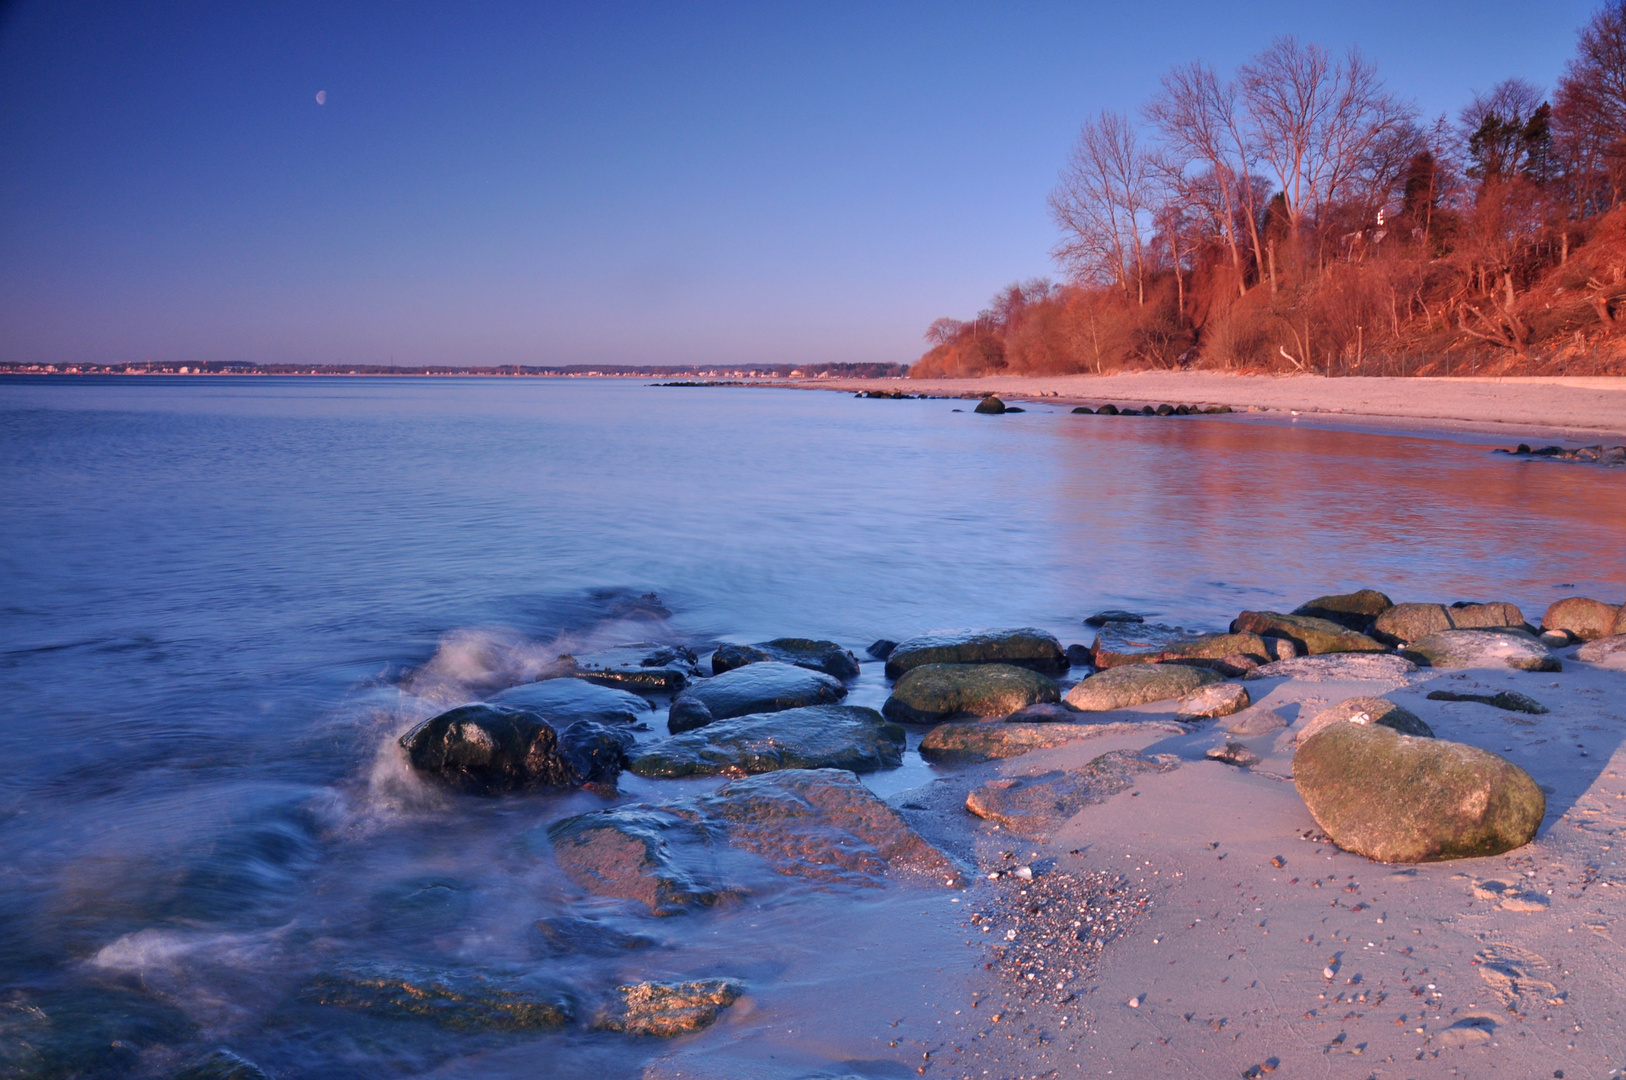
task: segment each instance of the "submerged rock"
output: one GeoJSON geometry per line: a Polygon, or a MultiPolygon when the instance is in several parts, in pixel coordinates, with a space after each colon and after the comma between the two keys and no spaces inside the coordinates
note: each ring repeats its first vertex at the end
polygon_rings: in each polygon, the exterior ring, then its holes
{"type": "Polygon", "coordinates": [[[1284,638],[1294,642],[1301,650],[1310,655],[1351,652],[1385,652],[1385,647],[1381,642],[1326,619],[1264,611],[1243,611],[1231,626],[1232,633],[1249,632],[1263,636],[1284,638]]]}
{"type": "Polygon", "coordinates": [[[1078,769],[1048,772],[1028,777],[1010,777],[993,780],[969,792],[965,805],[970,812],[1026,837],[1039,837],[1054,831],[1087,806],[1098,803],[1132,786],[1136,777],[1150,773],[1168,772],[1180,766],[1175,755],[1144,755],[1136,751],[1118,750],[1099,756],[1078,769]]]}
{"type": "Polygon", "coordinates": [[[482,976],[381,967],[318,976],[307,987],[303,996],[314,1004],[337,1007],[382,1018],[427,1020],[453,1030],[517,1031],[558,1029],[570,1022],[575,1008],[568,996],[556,988],[532,986],[518,980],[498,980],[482,976]]]}
{"type": "Polygon", "coordinates": [[[781,638],[752,645],[725,645],[716,650],[711,659],[713,674],[718,675],[753,663],[775,661],[822,672],[838,679],[852,679],[860,673],[859,663],[853,654],[833,641],[793,638],[781,638]]]}
{"type": "Polygon", "coordinates": [[[1543,630],[1561,630],[1580,640],[1589,641],[1610,636],[1626,608],[1583,597],[1570,597],[1556,602],[1548,607],[1542,617],[1540,625],[1543,630]]]}
{"type": "Polygon", "coordinates": [[[1577,658],[1585,662],[1616,670],[1626,670],[1626,634],[1618,634],[1605,638],[1597,639],[1582,646],[1576,653],[1577,658]]]}
{"type": "Polygon", "coordinates": [[[695,651],[683,646],[658,646],[647,644],[636,644],[619,647],[579,658],[571,657],[578,677],[596,683],[643,692],[669,694],[679,692],[701,675],[695,651]]]}
{"type": "Polygon", "coordinates": [[[1430,691],[1427,696],[1429,700],[1476,702],[1493,706],[1505,710],[1539,715],[1549,713],[1548,708],[1534,699],[1515,691],[1503,691],[1493,694],[1458,693],[1446,690],[1430,691]]]}
{"type": "Polygon", "coordinates": [[[1300,745],[1293,759],[1294,781],[1312,816],[1338,847],[1381,861],[1409,863],[1496,855],[1523,846],[1534,838],[1547,808],[1541,790],[1524,770],[1495,754],[1458,743],[1403,735],[1381,724],[1334,724],[1300,745]]]}
{"type": "Polygon", "coordinates": [[[1339,723],[1378,724],[1413,737],[1434,738],[1434,732],[1421,718],[1393,702],[1381,697],[1357,697],[1344,700],[1318,713],[1304,724],[1294,738],[1299,745],[1328,727],[1339,723]]]}
{"type": "Polygon", "coordinates": [[[1417,665],[1402,657],[1393,655],[1348,653],[1304,657],[1274,662],[1245,673],[1244,679],[1287,678],[1309,682],[1360,680],[1380,680],[1405,682],[1409,674],[1417,672],[1417,665]]]}
{"type": "Polygon", "coordinates": [[[1204,686],[1222,681],[1221,674],[1206,668],[1171,663],[1161,664],[1131,665],[1098,672],[1071,688],[1065,696],[1066,703],[1079,711],[1107,711],[1150,702],[1183,697],[1204,686]]]}
{"type": "Polygon", "coordinates": [[[618,1000],[595,1019],[593,1027],[635,1035],[668,1038],[709,1027],[718,1017],[723,1009],[733,1004],[742,993],[741,983],[730,979],[713,979],[678,983],[646,982],[620,986],[618,1000]]]}
{"type": "Polygon", "coordinates": [[[974,409],[974,413],[989,414],[1000,414],[1010,411],[1003,401],[995,395],[988,395],[982,399],[974,409]]]}
{"type": "Polygon", "coordinates": [[[1430,603],[1405,603],[1396,605],[1374,620],[1372,636],[1389,644],[1404,645],[1444,630],[1519,627],[1525,626],[1524,618],[1518,607],[1510,603],[1499,602],[1486,604],[1459,603],[1448,606],[1430,603]]]}
{"type": "Polygon", "coordinates": [[[1544,644],[1525,631],[1512,629],[1482,629],[1478,630],[1448,630],[1429,635],[1410,644],[1401,654],[1417,663],[1438,668],[1508,667],[1530,671],[1560,671],[1561,663],[1544,644]]]}
{"type": "Polygon", "coordinates": [[[1388,596],[1375,590],[1363,589],[1353,593],[1322,596],[1309,601],[1295,609],[1292,614],[1316,618],[1336,623],[1356,632],[1366,633],[1375,619],[1394,605],[1388,596]]]}
{"type": "Polygon", "coordinates": [[[934,723],[957,715],[1004,716],[1033,704],[1060,702],[1059,689],[1053,680],[1032,670],[1005,664],[927,664],[908,670],[896,683],[882,710],[887,718],[900,723],[934,723]]]}
{"type": "Polygon", "coordinates": [[[1176,704],[1176,719],[1180,721],[1194,721],[1232,715],[1248,707],[1252,702],[1247,690],[1238,683],[1228,682],[1203,687],[1192,693],[1181,697],[1176,704]]]}
{"type": "Polygon", "coordinates": [[[1119,609],[1108,609],[1096,613],[1083,620],[1086,625],[1099,628],[1109,624],[1117,623],[1132,624],[1141,624],[1145,622],[1144,617],[1135,613],[1119,609]]]}
{"type": "Polygon", "coordinates": [[[920,838],[897,814],[847,771],[791,769],[734,780],[707,794],[656,805],[626,805],[567,819],[548,828],[556,859],[569,877],[592,894],[641,901],[657,914],[671,914],[765,888],[764,878],[773,873],[829,884],[879,887],[891,878],[960,885],[960,872],[948,858],[920,838]]]}
{"type": "Polygon", "coordinates": [[[934,633],[914,637],[899,643],[887,659],[886,674],[889,679],[899,679],[908,671],[926,664],[1008,664],[1050,674],[1060,674],[1067,671],[1070,665],[1057,639],[1044,631],[1032,628],[934,633]]]}
{"type": "Polygon", "coordinates": [[[487,703],[539,713],[557,727],[579,720],[589,720],[607,724],[633,724],[646,720],[654,705],[636,694],[576,678],[556,678],[513,687],[494,696],[487,703]]]}
{"type": "Polygon", "coordinates": [[[627,730],[580,719],[558,729],[538,712],[496,705],[476,704],[450,710],[418,725],[399,739],[414,769],[455,790],[482,795],[576,785],[614,778],[634,741],[627,730]]]}
{"type": "Polygon", "coordinates": [[[1114,735],[1159,732],[1169,734],[1184,733],[1184,729],[1175,724],[1147,721],[1080,723],[958,721],[940,724],[927,733],[918,748],[923,759],[941,763],[970,763],[1007,758],[1042,749],[1049,749],[1084,739],[1114,735]]]}
{"type": "Polygon", "coordinates": [[[859,773],[900,766],[906,737],[903,729],[870,708],[824,704],[716,721],[702,728],[643,746],[628,764],[629,771],[641,776],[657,778],[723,774],[738,776],[788,769],[837,768],[859,773]]]}
{"type": "Polygon", "coordinates": [[[716,720],[840,701],[847,693],[846,687],[832,676],[777,661],[763,661],[732,670],[692,686],[675,698],[670,709],[668,727],[673,734],[702,727],[716,720]]]}

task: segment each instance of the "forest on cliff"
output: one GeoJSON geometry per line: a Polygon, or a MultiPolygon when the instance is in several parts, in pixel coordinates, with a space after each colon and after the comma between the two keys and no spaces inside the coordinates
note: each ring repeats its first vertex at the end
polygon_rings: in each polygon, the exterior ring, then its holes
{"type": "Polygon", "coordinates": [[[1579,32],[1576,49],[1552,94],[1515,77],[1474,96],[1456,117],[1427,121],[1391,92],[1358,49],[1337,57],[1319,46],[1283,37],[1228,77],[1199,61],[1171,70],[1136,116],[1107,110],[1085,123],[1049,202],[1062,237],[1053,252],[1067,277],[1010,284],[971,320],[939,319],[926,332],[930,349],[910,368],[913,377],[1093,373],[1119,370],[1196,368],[1347,375],[1626,374],[1626,49],[1626,0],[1610,0],[1579,32]]]}

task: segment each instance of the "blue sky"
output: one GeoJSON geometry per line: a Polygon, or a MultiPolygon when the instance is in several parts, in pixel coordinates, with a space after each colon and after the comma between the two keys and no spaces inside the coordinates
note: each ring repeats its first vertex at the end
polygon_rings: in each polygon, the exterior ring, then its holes
{"type": "Polygon", "coordinates": [[[1081,120],[1102,108],[1137,109],[1169,66],[1201,57],[1226,71],[1286,32],[1336,48],[1358,43],[1397,93],[1438,115],[1509,75],[1552,86],[1595,4],[1578,1],[1241,5],[1158,0],[1124,4],[171,4],[24,2],[0,10],[0,360],[62,363],[133,360],[346,363],[781,363],[914,360],[932,318],[971,315],[1009,280],[1056,273],[1045,200],[1081,120]]]}

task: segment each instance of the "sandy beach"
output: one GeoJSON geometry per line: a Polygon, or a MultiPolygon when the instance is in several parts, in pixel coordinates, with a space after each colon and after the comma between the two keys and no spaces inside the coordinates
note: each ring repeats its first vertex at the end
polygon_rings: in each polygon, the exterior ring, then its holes
{"type": "Polygon", "coordinates": [[[1365,424],[1391,424],[1412,429],[1478,430],[1515,436],[1556,437],[1587,441],[1626,437],[1626,377],[1401,378],[1292,376],[1251,376],[1195,372],[1134,372],[1107,376],[997,377],[974,379],[841,380],[796,381],[772,384],[847,391],[882,390],[932,395],[978,397],[993,393],[1013,402],[1047,398],[1061,404],[1171,404],[1218,405],[1308,416],[1325,421],[1356,419],[1365,424]]]}

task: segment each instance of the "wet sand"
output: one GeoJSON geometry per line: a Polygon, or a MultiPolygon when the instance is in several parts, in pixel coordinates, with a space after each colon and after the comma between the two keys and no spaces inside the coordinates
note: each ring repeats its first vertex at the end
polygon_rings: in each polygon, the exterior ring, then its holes
{"type": "Polygon", "coordinates": [[[1626,437],[1626,377],[1409,378],[1229,375],[1211,372],[1137,372],[1106,376],[1012,377],[957,379],[803,380],[772,384],[848,391],[883,390],[920,394],[975,397],[995,393],[1012,401],[1049,400],[1059,404],[1169,404],[1224,405],[1306,415],[1322,420],[1359,419],[1364,422],[1391,423],[1413,430],[1436,428],[1572,438],[1587,441],[1626,437]]]}

